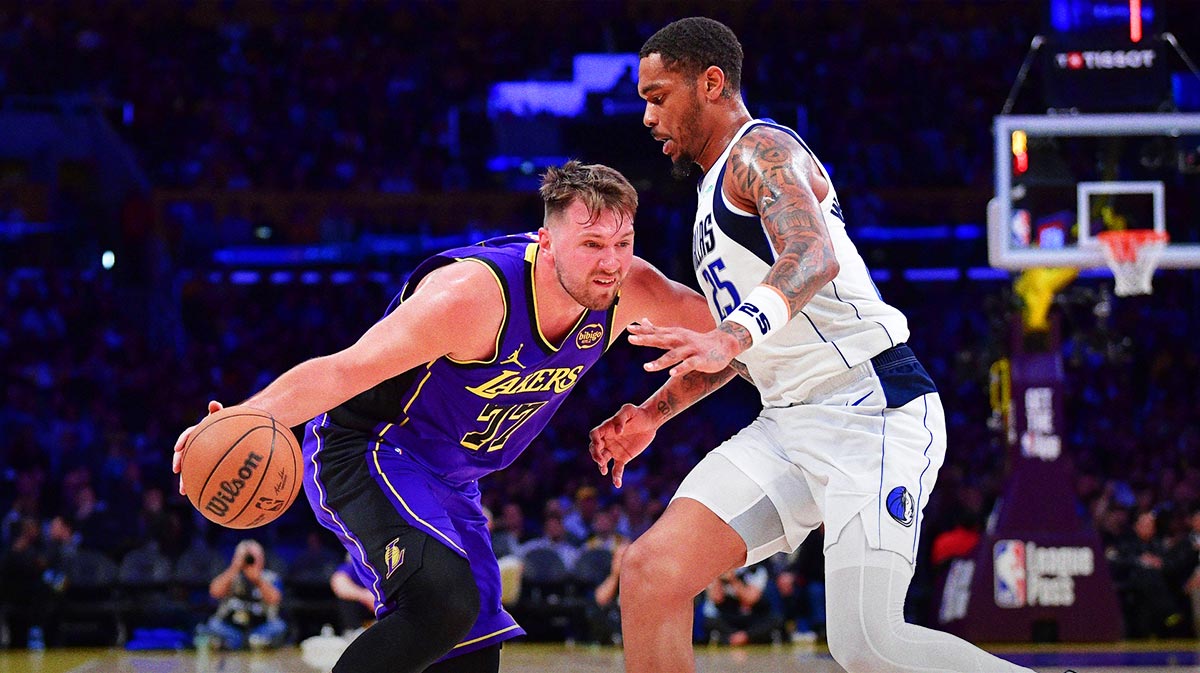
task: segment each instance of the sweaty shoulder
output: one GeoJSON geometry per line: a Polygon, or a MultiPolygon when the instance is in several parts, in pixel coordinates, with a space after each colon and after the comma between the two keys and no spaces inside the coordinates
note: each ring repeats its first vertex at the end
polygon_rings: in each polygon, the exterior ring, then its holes
{"type": "Polygon", "coordinates": [[[795,189],[808,189],[820,202],[828,192],[828,183],[817,168],[815,158],[794,136],[779,128],[767,125],[760,125],[754,127],[735,143],[728,159],[723,191],[731,203],[748,212],[763,212],[763,198],[773,201],[795,189]]]}
{"type": "Polygon", "coordinates": [[[496,339],[506,315],[507,304],[500,282],[492,268],[485,264],[468,258],[437,268],[420,281],[416,290],[406,301],[425,302],[449,311],[457,317],[456,324],[465,338],[460,348],[449,354],[457,360],[482,360],[490,358],[494,354],[496,339]]]}

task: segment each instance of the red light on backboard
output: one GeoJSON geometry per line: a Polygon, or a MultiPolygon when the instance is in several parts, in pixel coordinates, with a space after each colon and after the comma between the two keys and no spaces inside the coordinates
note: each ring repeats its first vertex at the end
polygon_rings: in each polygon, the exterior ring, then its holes
{"type": "Polygon", "coordinates": [[[1142,36],[1141,0],[1129,0],[1130,14],[1130,40],[1135,43],[1140,42],[1142,36]]]}

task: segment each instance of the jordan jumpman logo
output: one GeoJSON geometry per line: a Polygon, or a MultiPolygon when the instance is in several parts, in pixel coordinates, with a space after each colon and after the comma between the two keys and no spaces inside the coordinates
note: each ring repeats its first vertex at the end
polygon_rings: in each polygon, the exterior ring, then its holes
{"type": "Polygon", "coordinates": [[[503,360],[500,364],[514,364],[523,369],[527,368],[519,360],[519,356],[524,345],[522,342],[518,347],[507,359],[503,360]]]}

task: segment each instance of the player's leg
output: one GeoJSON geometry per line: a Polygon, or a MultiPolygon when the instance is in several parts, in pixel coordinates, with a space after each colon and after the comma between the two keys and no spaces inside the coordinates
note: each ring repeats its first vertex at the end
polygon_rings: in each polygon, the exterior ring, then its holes
{"type": "Polygon", "coordinates": [[[626,671],[630,673],[678,673],[694,671],[694,660],[691,643],[693,620],[693,600],[707,585],[722,573],[743,563],[746,556],[746,545],[734,530],[703,504],[684,496],[673,500],[655,524],[629,547],[623,558],[620,576],[620,599],[626,671]]]}
{"type": "Polygon", "coordinates": [[[363,460],[364,446],[371,450],[369,436],[325,423],[310,423],[305,444],[305,491],[319,522],[339,536],[375,598],[379,621],[353,641],[334,668],[335,673],[420,673],[459,643],[474,624],[480,612],[480,595],[469,560],[449,546],[454,541],[430,534],[454,528],[442,505],[446,494],[434,494],[428,475],[396,465],[392,453],[383,453],[371,461],[363,460]],[[401,513],[411,507],[420,512],[430,528],[418,528],[401,513]],[[395,492],[405,492],[406,503],[393,502],[395,492]]]}
{"type": "Polygon", "coordinates": [[[884,549],[872,549],[867,541],[861,517],[856,517],[842,530],[838,539],[826,552],[827,638],[832,657],[849,673],[984,673],[1029,672],[1029,670],[1000,659],[953,635],[907,623],[904,619],[904,603],[914,569],[903,555],[884,549]]]}
{"type": "Polygon", "coordinates": [[[803,474],[777,450],[770,431],[774,423],[760,418],[701,460],[687,476],[662,517],[628,549],[622,563],[620,594],[623,638],[627,671],[634,673],[675,673],[695,670],[691,643],[694,597],[723,572],[745,564],[757,562],[776,552],[792,549],[820,521],[815,502],[803,474]],[[775,503],[786,502],[789,509],[786,525],[775,503]]]}
{"type": "Polygon", "coordinates": [[[479,614],[479,595],[469,562],[446,546],[428,538],[419,554],[410,545],[407,549],[405,564],[413,563],[417,568],[394,590],[394,610],[365,631],[349,645],[333,669],[334,673],[417,673],[423,671],[458,644],[468,632],[479,614]]]}

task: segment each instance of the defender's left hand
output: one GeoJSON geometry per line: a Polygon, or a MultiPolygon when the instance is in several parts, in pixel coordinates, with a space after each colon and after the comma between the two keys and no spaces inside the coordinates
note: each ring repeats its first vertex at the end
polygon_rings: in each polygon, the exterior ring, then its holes
{"type": "Polygon", "coordinates": [[[680,376],[694,370],[715,374],[725,369],[742,350],[738,341],[734,336],[718,328],[707,332],[699,332],[677,327],[657,327],[644,318],[641,322],[628,326],[630,344],[659,348],[667,351],[661,357],[644,365],[646,371],[660,371],[670,367],[670,376],[680,376]]]}

